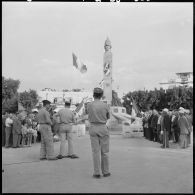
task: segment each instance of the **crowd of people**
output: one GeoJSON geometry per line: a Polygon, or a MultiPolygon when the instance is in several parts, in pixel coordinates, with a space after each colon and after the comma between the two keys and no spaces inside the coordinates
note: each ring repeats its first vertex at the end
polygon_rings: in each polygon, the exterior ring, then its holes
{"type": "Polygon", "coordinates": [[[166,108],[159,112],[156,109],[150,110],[144,113],[143,120],[143,127],[144,137],[149,140],[160,143],[162,148],[169,148],[169,142],[171,141],[174,143],[178,143],[181,148],[186,148],[190,146],[191,142],[191,135],[193,123],[193,120],[192,113],[190,113],[190,110],[185,109],[181,107],[177,110],[173,110],[171,111],[166,108]]]}
{"type": "Polygon", "coordinates": [[[6,147],[4,148],[8,148],[12,147],[13,148],[30,147],[35,143],[37,142],[38,132],[38,124],[36,120],[36,113],[38,113],[38,109],[37,112],[28,113],[26,116],[18,112],[16,113],[10,113],[6,112],[2,117],[2,145],[6,147]]]}

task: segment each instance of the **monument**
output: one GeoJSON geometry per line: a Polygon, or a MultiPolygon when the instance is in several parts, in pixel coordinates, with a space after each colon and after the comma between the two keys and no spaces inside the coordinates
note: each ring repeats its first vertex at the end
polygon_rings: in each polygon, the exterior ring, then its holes
{"type": "Polygon", "coordinates": [[[112,98],[112,54],[111,50],[112,46],[111,47],[111,42],[107,36],[107,38],[105,42],[104,47],[105,51],[103,59],[103,85],[104,97],[104,101],[107,102],[108,105],[111,106],[112,98]]]}

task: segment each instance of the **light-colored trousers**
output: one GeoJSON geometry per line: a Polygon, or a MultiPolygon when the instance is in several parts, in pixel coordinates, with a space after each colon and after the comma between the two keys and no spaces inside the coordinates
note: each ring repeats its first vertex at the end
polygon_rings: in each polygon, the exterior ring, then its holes
{"type": "Polygon", "coordinates": [[[40,124],[40,130],[39,128],[41,135],[41,143],[40,154],[40,158],[47,158],[47,159],[55,157],[54,156],[54,150],[53,137],[51,129],[51,126],[46,124],[40,124]]]}
{"type": "Polygon", "coordinates": [[[68,155],[72,155],[73,153],[73,146],[72,125],[70,124],[60,124],[59,129],[60,145],[60,155],[64,156],[65,154],[65,150],[66,138],[68,142],[68,155]]]}
{"type": "Polygon", "coordinates": [[[188,135],[186,134],[180,134],[179,141],[180,147],[183,148],[187,148],[189,143],[187,142],[189,142],[188,135]]]}
{"type": "Polygon", "coordinates": [[[95,175],[100,175],[100,168],[101,170],[103,175],[109,173],[109,133],[107,126],[103,124],[90,124],[89,131],[91,143],[93,160],[94,174],[95,175]]]}

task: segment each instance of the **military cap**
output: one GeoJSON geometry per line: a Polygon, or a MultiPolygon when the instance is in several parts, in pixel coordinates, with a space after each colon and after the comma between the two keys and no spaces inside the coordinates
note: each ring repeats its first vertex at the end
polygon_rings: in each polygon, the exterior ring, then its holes
{"type": "Polygon", "coordinates": [[[65,99],[65,103],[69,103],[70,104],[71,103],[71,99],[69,98],[67,99],[65,99]]]}
{"type": "Polygon", "coordinates": [[[93,89],[95,90],[93,92],[97,94],[103,94],[103,90],[101,88],[97,87],[93,89]]]}
{"type": "Polygon", "coordinates": [[[49,104],[51,104],[51,102],[47,100],[44,100],[42,101],[44,105],[49,104]]]}

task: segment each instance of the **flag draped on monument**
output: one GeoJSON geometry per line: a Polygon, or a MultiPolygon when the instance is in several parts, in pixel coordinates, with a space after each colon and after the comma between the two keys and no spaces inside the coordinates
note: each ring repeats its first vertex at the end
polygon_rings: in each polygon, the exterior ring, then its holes
{"type": "Polygon", "coordinates": [[[73,53],[72,52],[73,60],[73,66],[77,69],[82,73],[83,73],[87,72],[87,68],[85,64],[83,64],[77,56],[73,53]]]}

